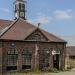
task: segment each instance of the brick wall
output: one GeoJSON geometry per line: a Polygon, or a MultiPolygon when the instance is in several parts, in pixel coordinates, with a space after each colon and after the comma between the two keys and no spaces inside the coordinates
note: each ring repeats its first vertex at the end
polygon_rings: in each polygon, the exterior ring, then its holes
{"type": "MultiPolygon", "coordinates": [[[[38,67],[39,69],[39,55],[37,54],[35,54],[37,50],[38,47],[38,50],[41,50],[45,48],[49,48],[50,50],[50,55],[49,59],[50,57],[49,61],[49,65],[52,69],[53,65],[53,63],[52,59],[53,61],[52,50],[58,48],[61,50],[60,59],[60,69],[62,69],[63,70],[65,66],[65,62],[64,64],[65,60],[64,61],[65,57],[65,53],[64,55],[65,51],[65,45],[62,43],[46,43],[40,42],[42,43],[30,42],[20,42],[6,41],[8,42],[3,42],[2,50],[3,52],[3,67],[2,67],[4,72],[5,70],[6,72],[7,62],[7,51],[12,47],[12,43],[15,43],[15,46],[18,51],[19,55],[18,60],[19,58],[17,66],[17,70],[20,71],[22,70],[22,59],[20,58],[22,58],[21,54],[24,49],[26,48],[30,48],[31,49],[33,54],[32,55],[32,68],[31,66],[32,70],[33,70],[37,68],[38,67]],[[37,49],[36,47],[37,44],[37,49]],[[36,61],[36,59],[37,59],[37,60],[36,61]]],[[[1,47],[0,50],[1,52],[1,47]]],[[[38,53],[38,52],[37,51],[37,53],[38,53]]]]}

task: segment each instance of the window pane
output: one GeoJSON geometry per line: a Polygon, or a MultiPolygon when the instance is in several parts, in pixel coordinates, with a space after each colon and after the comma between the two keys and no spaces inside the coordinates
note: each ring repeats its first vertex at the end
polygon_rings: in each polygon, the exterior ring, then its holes
{"type": "Polygon", "coordinates": [[[25,4],[21,4],[21,10],[25,10],[25,4]]]}
{"type": "Polygon", "coordinates": [[[31,62],[32,54],[31,50],[27,49],[25,50],[23,50],[23,55],[22,53],[23,59],[23,65],[31,65],[31,62]]]}
{"type": "Polygon", "coordinates": [[[56,53],[59,54],[60,54],[60,49],[56,49],[56,53]]]}
{"type": "Polygon", "coordinates": [[[40,51],[39,56],[40,60],[39,58],[40,69],[44,69],[42,68],[47,67],[49,66],[49,59],[50,53],[49,49],[44,49],[40,51]]]}
{"type": "Polygon", "coordinates": [[[12,49],[8,50],[7,58],[8,57],[7,59],[8,63],[8,65],[16,65],[17,63],[18,51],[14,49],[12,49]]]}

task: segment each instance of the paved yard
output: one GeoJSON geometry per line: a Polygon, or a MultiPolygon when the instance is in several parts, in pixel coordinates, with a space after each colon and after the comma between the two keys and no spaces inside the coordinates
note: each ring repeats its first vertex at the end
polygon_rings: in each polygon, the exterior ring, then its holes
{"type": "Polygon", "coordinates": [[[75,75],[75,71],[67,72],[69,71],[66,72],[54,73],[42,74],[45,75],[75,75]]]}

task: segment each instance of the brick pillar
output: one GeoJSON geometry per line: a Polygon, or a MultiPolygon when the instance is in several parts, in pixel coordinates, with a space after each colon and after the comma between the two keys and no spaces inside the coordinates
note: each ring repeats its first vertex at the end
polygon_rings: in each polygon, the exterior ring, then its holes
{"type": "Polygon", "coordinates": [[[5,48],[2,48],[2,72],[3,74],[7,72],[7,52],[5,48]]]}
{"type": "Polygon", "coordinates": [[[39,69],[39,56],[38,52],[39,48],[38,44],[35,44],[35,67],[34,65],[35,68],[33,69],[39,69]]]}
{"type": "Polygon", "coordinates": [[[52,50],[50,50],[49,62],[49,67],[52,68],[53,68],[53,59],[52,50]]]}
{"type": "Polygon", "coordinates": [[[34,70],[35,64],[35,48],[33,48],[32,53],[32,57],[31,66],[32,64],[31,70],[34,70]]]}
{"type": "Polygon", "coordinates": [[[61,53],[60,51],[59,58],[59,70],[61,70],[61,53]]]}
{"type": "Polygon", "coordinates": [[[2,75],[2,48],[0,48],[0,74],[2,75]]]}
{"type": "Polygon", "coordinates": [[[17,71],[22,71],[22,55],[20,51],[18,54],[18,56],[17,67],[17,71]]]}
{"type": "Polygon", "coordinates": [[[65,69],[65,49],[66,51],[65,45],[61,52],[61,62],[60,69],[63,70],[65,69]]]}

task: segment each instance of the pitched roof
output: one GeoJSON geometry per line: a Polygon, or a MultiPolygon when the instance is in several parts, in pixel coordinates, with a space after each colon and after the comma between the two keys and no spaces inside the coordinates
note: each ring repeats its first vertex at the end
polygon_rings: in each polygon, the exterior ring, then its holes
{"type": "MultiPolygon", "coordinates": [[[[4,29],[3,33],[1,33],[0,39],[4,39],[15,40],[25,40],[26,37],[27,39],[27,35],[28,36],[32,33],[37,29],[37,27],[31,24],[25,20],[24,20],[20,18],[14,21],[5,29],[4,29]]],[[[49,40],[49,42],[65,42],[65,41],[59,38],[52,34],[45,31],[41,29],[39,29],[49,40]]]]}
{"type": "Polygon", "coordinates": [[[41,30],[46,37],[52,42],[66,42],[66,41],[50,33],[44,30],[41,30]]]}
{"type": "Polygon", "coordinates": [[[0,19],[0,31],[11,24],[12,21],[8,20],[6,20],[0,19]]]}
{"type": "Polygon", "coordinates": [[[75,46],[68,46],[66,49],[67,52],[69,56],[75,56],[75,46]]]}
{"type": "Polygon", "coordinates": [[[23,20],[19,18],[20,19],[18,19],[14,21],[13,22],[10,26],[10,28],[9,26],[7,30],[6,28],[6,31],[1,35],[1,39],[5,39],[14,40],[24,40],[26,36],[30,34],[30,32],[32,32],[35,28],[35,27],[24,20],[23,20]]]}

